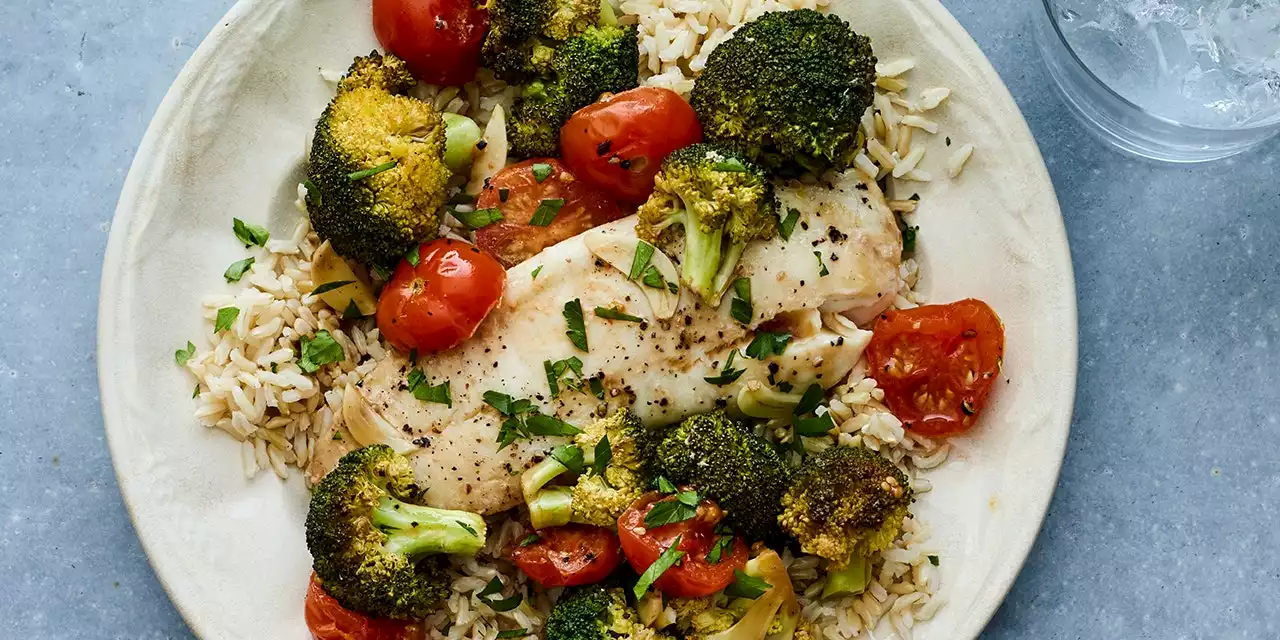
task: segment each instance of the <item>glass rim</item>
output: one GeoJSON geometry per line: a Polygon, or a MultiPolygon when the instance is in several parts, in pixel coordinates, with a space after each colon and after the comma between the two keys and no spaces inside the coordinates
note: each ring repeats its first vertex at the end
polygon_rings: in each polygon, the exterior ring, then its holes
{"type": "Polygon", "coordinates": [[[1080,57],[1061,29],[1053,3],[1056,0],[1042,0],[1042,5],[1055,34],[1074,62],[1092,82],[1100,87],[1108,94],[1125,105],[1141,113],[1175,127],[1202,132],[1237,132],[1250,131],[1274,126],[1280,122],[1280,112],[1261,122],[1235,128],[1208,127],[1180,122],[1153,112],[1137,104],[1120,94],[1095,74],[1080,57]]]}

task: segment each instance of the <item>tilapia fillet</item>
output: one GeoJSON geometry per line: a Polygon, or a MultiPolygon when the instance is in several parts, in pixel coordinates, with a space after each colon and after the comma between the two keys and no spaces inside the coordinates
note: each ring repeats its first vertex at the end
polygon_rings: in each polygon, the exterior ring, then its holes
{"type": "Polygon", "coordinates": [[[779,189],[782,207],[801,211],[791,239],[753,243],[743,255],[739,275],[751,278],[754,316],[749,327],[730,318],[728,298],[720,308],[704,307],[693,294],[682,292],[674,317],[655,319],[640,284],[591,253],[592,237],[620,237],[634,243],[634,218],[624,219],[562,242],[510,270],[505,298],[471,340],[447,352],[419,359],[430,383],[451,382],[452,406],[423,402],[413,397],[406,379],[413,366],[403,354],[390,355],[345,396],[341,440],[322,433],[310,471],[313,481],[326,473],[343,453],[356,446],[383,442],[410,456],[431,505],[489,513],[505,510],[520,502],[519,474],[564,438],[544,437],[518,441],[499,451],[497,441],[504,417],[482,400],[487,390],[533,400],[543,412],[580,425],[624,407],[631,407],[647,425],[661,425],[723,405],[733,411],[741,386],[770,376],[802,388],[816,381],[832,387],[857,364],[869,335],[851,326],[840,334],[823,327],[818,314],[830,311],[872,316],[889,304],[898,288],[901,236],[876,184],[862,184],[851,175],[832,187],[810,186],[779,189]],[[739,356],[733,366],[747,370],[735,383],[718,387],[704,379],[718,375],[734,348],[742,352],[759,328],[789,331],[795,336],[783,355],[762,362],[739,356]],[[602,377],[605,398],[599,399],[588,390],[563,389],[551,398],[545,364],[577,356],[587,377],[602,377]],[[566,334],[565,304],[578,299],[584,312],[588,351],[577,349],[566,334]],[[647,320],[642,323],[603,319],[592,313],[596,307],[615,307],[647,320]]]}

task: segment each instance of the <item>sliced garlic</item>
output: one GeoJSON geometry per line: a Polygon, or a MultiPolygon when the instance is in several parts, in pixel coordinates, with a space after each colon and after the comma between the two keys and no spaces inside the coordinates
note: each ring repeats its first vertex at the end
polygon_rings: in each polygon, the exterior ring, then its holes
{"type": "Polygon", "coordinates": [[[376,313],[377,303],[369,286],[357,277],[348,264],[332,248],[329,241],[325,241],[317,249],[312,257],[312,279],[318,289],[327,284],[346,282],[350,283],[324,292],[317,296],[339,314],[344,314],[353,301],[363,316],[371,316],[376,313]]]}
{"type": "MultiPolygon", "coordinates": [[[[667,287],[658,288],[647,286],[639,282],[634,283],[644,294],[656,319],[667,319],[674,315],[679,306],[680,298],[678,286],[679,278],[675,265],[661,250],[655,249],[649,265],[655,267],[666,283],[675,283],[678,289],[674,293],[667,287]]],[[[584,243],[592,254],[625,274],[629,274],[639,241],[636,237],[617,233],[592,233],[584,236],[584,243]]]]}
{"type": "Polygon", "coordinates": [[[488,180],[495,175],[505,166],[508,149],[504,111],[500,105],[496,105],[483,134],[484,147],[477,155],[472,166],[470,178],[465,190],[467,194],[475,195],[480,193],[488,180]]]}
{"type": "Polygon", "coordinates": [[[362,446],[381,444],[387,445],[397,453],[404,455],[416,450],[416,446],[406,439],[404,435],[374,411],[370,407],[361,393],[353,385],[349,384],[344,389],[342,413],[345,425],[353,438],[362,446]]]}

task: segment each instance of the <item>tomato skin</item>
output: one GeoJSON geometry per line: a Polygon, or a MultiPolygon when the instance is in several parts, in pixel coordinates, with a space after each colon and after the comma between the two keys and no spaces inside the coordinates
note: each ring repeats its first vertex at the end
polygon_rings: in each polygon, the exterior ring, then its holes
{"type": "Polygon", "coordinates": [[[304,618],[314,640],[423,640],[426,636],[425,630],[420,624],[397,620],[372,618],[364,614],[348,610],[326,593],[313,572],[308,585],[304,608],[304,618]]]}
{"type": "Polygon", "coordinates": [[[605,191],[624,203],[636,205],[644,202],[653,190],[655,176],[666,157],[673,151],[702,141],[702,131],[692,107],[676,93],[665,88],[641,87],[609,96],[576,112],[561,129],[562,157],[571,170],[585,181],[605,191]]]}
{"type": "Polygon", "coordinates": [[[405,60],[409,68],[419,79],[432,84],[461,85],[474,79],[479,62],[480,49],[488,26],[488,13],[473,6],[471,0],[373,0],[373,27],[380,44],[388,51],[405,60]]]}
{"type": "Polygon", "coordinates": [[[505,168],[490,180],[477,199],[476,208],[499,208],[505,219],[476,231],[475,238],[478,245],[491,253],[505,266],[509,268],[535,255],[543,249],[595,227],[623,217],[624,213],[609,196],[580,180],[556,158],[529,159],[505,168]],[[528,224],[544,199],[564,199],[564,204],[548,226],[540,227],[528,224]],[[534,164],[545,164],[551,167],[551,173],[538,183],[533,171],[534,164]],[[502,198],[504,189],[508,197],[502,198]]]}
{"type": "Polygon", "coordinates": [[[927,436],[945,436],[965,432],[973,426],[984,407],[1001,368],[1004,348],[1004,328],[997,314],[983,301],[968,299],[944,305],[929,305],[907,310],[886,312],[880,316],[866,351],[871,375],[885,394],[885,405],[913,432],[927,436]]]}
{"type": "Polygon", "coordinates": [[[432,353],[450,348],[471,337],[485,317],[499,304],[505,287],[506,272],[494,258],[469,243],[448,239],[439,239],[419,245],[419,262],[415,267],[405,259],[400,262],[379,296],[376,318],[380,332],[391,344],[404,351],[416,349],[421,353],[432,353]]]}
{"type": "Polygon", "coordinates": [[[644,518],[657,502],[675,500],[674,496],[664,497],[656,492],[644,495],[633,503],[618,520],[618,531],[624,554],[632,568],[638,573],[643,573],[676,538],[680,538],[678,549],[686,551],[680,565],[669,567],[654,584],[663,594],[684,598],[697,598],[719,592],[735,580],[734,571],[745,567],[749,554],[747,546],[741,536],[735,536],[729,548],[723,550],[719,563],[711,564],[705,558],[719,537],[715,532],[716,525],[725,515],[713,501],[703,499],[698,508],[698,516],[693,519],[648,529],[644,525],[644,518]]]}
{"type": "Polygon", "coordinates": [[[513,562],[534,581],[545,587],[577,586],[598,583],[608,577],[622,561],[617,535],[608,529],[587,525],[571,524],[563,526],[547,528],[538,532],[539,540],[524,546],[517,546],[510,554],[513,562]]]}

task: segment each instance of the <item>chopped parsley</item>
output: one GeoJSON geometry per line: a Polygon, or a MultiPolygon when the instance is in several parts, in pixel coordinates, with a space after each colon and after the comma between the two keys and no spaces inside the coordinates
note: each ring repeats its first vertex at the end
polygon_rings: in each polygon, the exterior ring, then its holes
{"type": "Polygon", "coordinates": [[[643,521],[647,529],[690,520],[696,517],[696,508],[700,498],[696,492],[690,491],[681,491],[676,494],[677,500],[666,500],[655,503],[645,515],[643,521]]]}
{"type": "Polygon", "coordinates": [[[672,494],[676,492],[676,487],[667,479],[663,476],[658,476],[655,480],[656,489],[665,494],[672,494]]]}
{"type": "Polygon", "coordinates": [[[732,366],[738,351],[734,348],[730,353],[719,376],[705,377],[704,381],[717,386],[724,386],[732,383],[739,379],[741,375],[745,372],[745,369],[733,369],[732,366]]]}
{"type": "Polygon", "coordinates": [[[223,274],[226,282],[231,283],[238,282],[254,263],[256,258],[249,257],[242,260],[232,263],[223,274]]]}
{"type": "Polygon", "coordinates": [[[584,454],[581,448],[575,445],[569,444],[564,445],[560,445],[552,449],[550,456],[574,474],[580,474],[585,470],[584,454]]]}
{"type": "Polygon", "coordinates": [[[489,208],[477,209],[470,211],[464,212],[457,209],[450,209],[450,214],[465,226],[472,230],[476,230],[491,225],[504,219],[503,215],[500,208],[489,208]]]}
{"type": "Polygon", "coordinates": [[[447,204],[452,205],[466,205],[473,204],[476,200],[476,195],[459,192],[448,199],[447,204]]]}
{"type": "Polygon", "coordinates": [[[757,599],[773,587],[770,583],[760,578],[752,576],[740,570],[734,570],[735,581],[723,590],[726,596],[753,599],[757,599]]]}
{"type": "Polygon", "coordinates": [[[355,320],[364,317],[363,313],[359,308],[354,298],[352,298],[343,312],[342,317],[343,320],[355,320]]]}
{"type": "Polygon", "coordinates": [[[730,315],[736,320],[745,325],[750,323],[754,314],[752,302],[751,281],[749,278],[739,278],[733,282],[734,297],[731,301],[731,306],[730,315]]]}
{"type": "Polygon", "coordinates": [[[540,265],[534,269],[531,274],[531,279],[536,279],[542,270],[544,265],[540,265]]]}
{"type": "Polygon", "coordinates": [[[603,400],[605,395],[602,376],[598,375],[588,379],[588,385],[592,394],[599,399],[603,400]]]}
{"type": "Polygon", "coordinates": [[[191,342],[189,340],[185,349],[179,349],[175,351],[175,360],[178,365],[181,366],[185,365],[194,355],[196,351],[196,346],[191,342]]]}
{"type": "Polygon", "coordinates": [[[215,332],[221,332],[229,329],[238,316],[240,311],[237,307],[230,306],[219,308],[216,313],[215,324],[215,332]]]}
{"type": "Polygon", "coordinates": [[[556,399],[560,394],[561,385],[569,389],[580,390],[583,382],[582,361],[576,356],[553,362],[549,360],[544,361],[544,370],[546,374],[551,397],[556,399]]]}
{"type": "Polygon", "coordinates": [[[474,537],[479,537],[478,532],[472,527],[466,523],[459,520],[455,520],[456,523],[474,537]]]}
{"type": "Polygon", "coordinates": [[[930,555],[926,557],[933,566],[939,566],[940,562],[939,556],[935,555],[930,555]]]}
{"type": "Polygon", "coordinates": [[[447,380],[442,383],[434,385],[428,384],[426,374],[419,368],[415,368],[406,376],[410,391],[415,398],[424,402],[443,404],[451,408],[452,404],[450,389],[450,382],[447,380]]]}
{"type": "Polygon", "coordinates": [[[237,239],[247,248],[254,245],[261,246],[265,246],[265,244],[270,237],[270,233],[264,227],[245,222],[238,218],[233,218],[233,231],[237,239]]]}
{"type": "Polygon", "coordinates": [[[519,606],[523,599],[521,595],[517,594],[508,598],[494,598],[493,596],[501,592],[503,585],[499,578],[495,576],[486,585],[482,590],[476,593],[477,598],[496,612],[503,612],[510,611],[519,606]]]}
{"type": "Polygon", "coordinates": [[[643,597],[653,583],[658,579],[671,567],[678,563],[685,556],[685,552],[678,549],[682,536],[677,536],[670,545],[642,574],[633,589],[633,593],[637,599],[643,597]]]}
{"type": "Polygon", "coordinates": [[[825,277],[829,275],[829,271],[823,259],[822,255],[820,251],[815,251],[813,252],[817,260],[820,268],[819,275],[821,277],[825,277]]]}
{"type": "Polygon", "coordinates": [[[483,400],[507,418],[500,427],[498,441],[500,451],[518,439],[528,439],[535,435],[546,436],[571,436],[581,433],[580,429],[555,417],[542,414],[529,399],[513,399],[510,395],[490,390],[483,394],[483,400]]]}
{"type": "Polygon", "coordinates": [[[529,222],[530,226],[545,227],[551,224],[566,201],[560,197],[555,199],[543,199],[538,206],[529,222]]]}
{"type": "Polygon", "coordinates": [[[516,629],[512,629],[500,631],[495,637],[499,639],[519,638],[532,635],[530,631],[526,628],[520,628],[516,629]]]}
{"type": "Polygon", "coordinates": [[[712,564],[717,564],[721,561],[724,551],[730,549],[734,538],[731,534],[720,534],[705,557],[707,563],[712,564]]]}
{"type": "Polygon", "coordinates": [[[916,249],[917,239],[919,228],[918,226],[905,226],[902,230],[903,252],[905,254],[914,253],[916,249]]]}
{"type": "Polygon", "coordinates": [[[550,176],[553,170],[552,165],[545,163],[534,163],[531,168],[532,174],[537,183],[542,183],[550,176]]]}
{"type": "Polygon", "coordinates": [[[597,306],[594,311],[596,316],[608,320],[615,320],[639,323],[644,322],[644,318],[628,314],[617,308],[609,308],[597,306]]]}
{"type": "Polygon", "coordinates": [[[405,260],[411,265],[417,267],[420,261],[420,245],[415,245],[405,256],[405,260]]]}
{"type": "Polygon", "coordinates": [[[795,418],[793,425],[796,436],[813,437],[818,437],[826,435],[837,426],[829,413],[824,414],[811,418],[795,418]]]}
{"type": "Polygon", "coordinates": [[[608,484],[607,479],[605,479],[605,471],[613,458],[611,444],[606,433],[595,446],[593,450],[592,471],[593,474],[599,476],[608,484]]]}
{"type": "Polygon", "coordinates": [[[322,284],[314,289],[311,293],[312,295],[318,296],[328,292],[336,290],[343,287],[354,283],[354,281],[347,280],[349,281],[336,281],[322,284]]]}
{"type": "Polygon", "coordinates": [[[191,396],[193,399],[198,397],[200,393],[200,384],[196,383],[193,390],[192,396],[191,396]]]}
{"type": "Polygon", "coordinates": [[[713,165],[713,170],[722,172],[741,173],[745,173],[748,169],[738,158],[727,157],[713,165]]]}
{"type": "Polygon", "coordinates": [[[368,169],[354,172],[347,175],[348,180],[355,182],[361,181],[378,174],[394,168],[398,165],[398,161],[393,160],[368,169]]]}
{"type": "Polygon", "coordinates": [[[794,409],[793,414],[797,416],[801,416],[815,411],[821,403],[824,396],[824,391],[822,386],[817,383],[812,383],[805,390],[798,404],[794,409]]]}
{"type": "MultiPolygon", "coordinates": [[[[632,281],[640,278],[646,274],[646,270],[649,266],[653,255],[656,249],[653,245],[641,240],[637,244],[630,271],[628,276],[632,281]]],[[[657,272],[656,267],[653,271],[657,272]]]]}
{"type": "Polygon", "coordinates": [[[568,328],[566,334],[575,347],[584,352],[589,352],[588,343],[582,307],[580,299],[575,299],[569,302],[565,303],[562,314],[566,321],[568,328]]]}
{"type": "Polygon", "coordinates": [[[794,208],[788,208],[786,217],[779,222],[778,232],[785,242],[789,240],[799,219],[800,213],[798,209],[794,208]]]}
{"type": "Polygon", "coordinates": [[[316,373],[323,365],[343,360],[345,355],[341,345],[336,341],[328,331],[319,329],[310,340],[305,335],[300,339],[301,349],[301,357],[298,362],[299,368],[308,373],[316,373]]]}
{"type": "Polygon", "coordinates": [[[774,355],[782,355],[793,336],[789,333],[777,333],[762,331],[757,333],[744,352],[746,356],[754,359],[765,360],[774,355]]]}
{"type": "Polygon", "coordinates": [[[528,546],[540,540],[542,538],[536,534],[529,534],[522,538],[518,544],[521,547],[528,546]]]}

